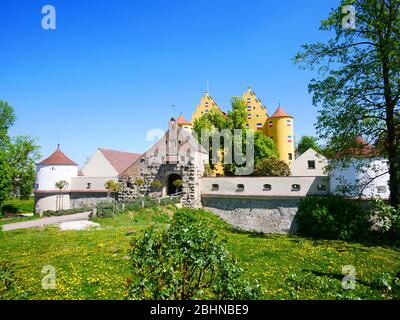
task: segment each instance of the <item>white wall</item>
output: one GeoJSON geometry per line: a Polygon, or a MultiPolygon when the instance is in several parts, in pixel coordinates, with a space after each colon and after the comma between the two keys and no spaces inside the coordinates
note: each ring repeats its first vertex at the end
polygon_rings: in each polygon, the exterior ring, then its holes
{"type": "Polygon", "coordinates": [[[79,176],[71,179],[71,189],[76,191],[77,190],[88,190],[86,191],[95,190],[106,190],[105,185],[106,181],[112,180],[118,183],[118,179],[115,177],[90,177],[82,176],[84,177],[79,176]],[[91,188],[89,190],[88,187],[88,183],[90,183],[91,188]]]}
{"type": "Polygon", "coordinates": [[[363,159],[361,160],[355,159],[347,166],[338,166],[331,171],[330,187],[333,193],[350,197],[358,197],[360,196],[365,199],[377,198],[388,199],[390,196],[389,185],[388,187],[389,179],[389,173],[383,174],[388,171],[388,164],[386,160],[382,159],[363,159]],[[384,188],[386,192],[378,192],[378,187],[384,188]],[[374,178],[382,174],[382,176],[375,179],[374,178]]]}
{"type": "Polygon", "coordinates": [[[37,165],[36,168],[35,191],[40,190],[57,190],[55,184],[57,181],[64,180],[68,182],[70,188],[71,184],[71,178],[78,176],[78,166],[53,165],[37,165]]]}
{"type": "Polygon", "coordinates": [[[319,154],[314,150],[310,148],[290,164],[290,168],[291,170],[292,176],[326,176],[325,169],[328,163],[327,159],[323,156],[319,154]],[[308,161],[315,161],[315,169],[310,169],[308,165],[308,161]]]}
{"type": "Polygon", "coordinates": [[[85,176],[94,177],[117,177],[118,173],[114,168],[108,161],[101,152],[100,150],[97,150],[94,154],[85,165],[82,169],[82,171],[85,176]]]}
{"type": "Polygon", "coordinates": [[[202,196],[220,196],[243,197],[303,197],[307,195],[329,195],[329,177],[224,177],[220,177],[218,178],[202,178],[201,189],[202,196]],[[294,191],[291,187],[295,184],[300,185],[300,191],[294,191]],[[271,185],[271,190],[266,192],[264,189],[265,183],[271,185]],[[237,186],[242,183],[245,187],[243,191],[238,191],[237,186]],[[324,185],[327,190],[319,190],[318,185],[324,185]],[[218,185],[220,190],[213,190],[213,185],[218,185]]]}

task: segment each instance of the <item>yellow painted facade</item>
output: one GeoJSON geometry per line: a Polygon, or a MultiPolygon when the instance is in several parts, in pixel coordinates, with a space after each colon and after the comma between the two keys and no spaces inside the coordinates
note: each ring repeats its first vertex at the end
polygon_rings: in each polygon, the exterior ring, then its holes
{"type": "Polygon", "coordinates": [[[205,114],[211,111],[212,109],[216,109],[222,113],[224,113],[222,111],[214,100],[209,94],[206,90],[206,92],[201,98],[200,104],[198,105],[192,115],[192,123],[193,125],[194,121],[198,119],[205,114]]]}
{"type": "Polygon", "coordinates": [[[293,118],[285,113],[280,106],[273,116],[268,119],[267,127],[268,127],[267,133],[268,137],[273,139],[278,150],[280,159],[288,164],[290,164],[294,159],[295,155],[294,132],[294,123],[293,118]]]}
{"type": "MultiPolygon", "coordinates": [[[[268,110],[257,97],[254,91],[249,87],[242,97],[246,103],[248,116],[247,119],[247,127],[255,131],[259,130],[269,137],[273,139],[277,147],[279,154],[281,160],[289,164],[295,159],[294,122],[294,118],[286,113],[280,105],[271,117],[268,116],[268,110]]],[[[214,109],[217,109],[219,112],[224,113],[223,112],[208,92],[205,92],[192,115],[191,123],[186,122],[181,124],[191,128],[195,120],[214,109]]],[[[215,165],[214,175],[223,175],[223,167],[221,162],[215,165]]],[[[222,158],[222,151],[220,154],[220,158],[222,158]]]]}
{"type": "Polygon", "coordinates": [[[266,107],[262,105],[261,100],[257,98],[256,94],[252,91],[250,86],[247,91],[243,94],[243,98],[246,103],[248,116],[247,117],[247,128],[252,129],[255,131],[262,130],[267,136],[267,124],[268,116],[266,107]]]}

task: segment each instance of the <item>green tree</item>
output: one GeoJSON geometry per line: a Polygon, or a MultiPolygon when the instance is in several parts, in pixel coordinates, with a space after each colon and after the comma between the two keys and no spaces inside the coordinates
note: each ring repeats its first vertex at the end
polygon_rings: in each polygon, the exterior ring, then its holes
{"type": "Polygon", "coordinates": [[[319,43],[303,46],[303,51],[296,56],[295,61],[301,65],[310,68],[318,68],[318,78],[311,81],[309,89],[313,96],[313,104],[321,105],[317,125],[317,131],[323,139],[330,140],[330,148],[337,152],[359,147],[356,142],[356,137],[363,137],[368,142],[375,142],[377,137],[385,134],[387,138],[385,149],[390,165],[389,173],[390,177],[391,204],[395,207],[400,206],[400,136],[396,132],[396,127],[399,123],[400,79],[400,2],[396,0],[342,0],[338,8],[332,10],[328,18],[321,23],[321,30],[335,32],[335,37],[323,43],[319,43]],[[346,5],[353,5],[356,13],[355,26],[346,25],[346,5]]]}
{"type": "Polygon", "coordinates": [[[15,113],[13,107],[8,104],[7,102],[0,100],[0,148],[3,148],[8,144],[9,140],[8,132],[9,128],[13,126],[15,122],[16,118],[15,113]]]}
{"type": "Polygon", "coordinates": [[[9,196],[11,186],[10,181],[10,176],[9,171],[10,173],[9,164],[6,155],[4,151],[0,149],[0,208],[2,204],[9,196]]]}
{"type": "Polygon", "coordinates": [[[242,130],[246,129],[247,117],[248,116],[247,109],[247,105],[244,99],[240,97],[232,97],[231,102],[231,110],[228,112],[227,127],[232,130],[237,129],[242,129],[242,130]]]}
{"type": "Polygon", "coordinates": [[[67,181],[63,180],[60,180],[55,183],[55,187],[58,189],[60,194],[59,195],[57,200],[56,198],[56,211],[58,210],[62,210],[63,208],[63,199],[62,190],[68,188],[69,184],[67,181]]]}
{"type": "Polygon", "coordinates": [[[243,279],[243,272],[226,250],[223,242],[219,238],[217,234],[196,211],[189,209],[181,209],[176,212],[168,230],[158,231],[153,227],[147,230],[141,238],[132,240],[130,251],[131,276],[127,283],[127,298],[138,300],[163,300],[220,299],[259,299],[259,289],[257,285],[252,285],[243,279]]]}
{"type": "Polygon", "coordinates": [[[35,163],[41,156],[39,152],[40,146],[36,144],[36,140],[28,136],[17,136],[12,138],[8,146],[8,158],[10,170],[11,188],[11,195],[15,197],[19,197],[23,199],[28,199],[31,195],[33,191],[35,178],[35,163]]]}
{"type": "Polygon", "coordinates": [[[266,159],[262,161],[256,166],[254,171],[253,176],[276,177],[289,176],[291,175],[290,169],[287,163],[278,159],[274,158],[269,158],[271,159],[266,159]]]}
{"type": "Polygon", "coordinates": [[[262,161],[265,159],[274,158],[279,158],[279,153],[273,140],[260,131],[256,131],[254,135],[254,156],[255,166],[256,166],[262,161]]]}
{"type": "Polygon", "coordinates": [[[120,192],[122,188],[121,184],[116,181],[112,180],[107,180],[105,184],[105,188],[114,196],[114,200],[116,200],[116,199],[118,192],[120,192]]]}
{"type": "Polygon", "coordinates": [[[316,152],[320,153],[322,152],[322,148],[319,146],[317,138],[312,136],[302,136],[298,145],[297,149],[300,154],[302,154],[311,148],[315,150],[316,152]]]}

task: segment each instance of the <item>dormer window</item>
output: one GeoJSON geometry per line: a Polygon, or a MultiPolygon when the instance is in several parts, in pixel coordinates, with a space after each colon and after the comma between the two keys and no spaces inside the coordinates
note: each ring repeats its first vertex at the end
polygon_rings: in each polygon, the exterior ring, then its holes
{"type": "Polygon", "coordinates": [[[315,161],[313,160],[309,160],[308,163],[308,169],[315,169],[316,168],[315,161]]]}

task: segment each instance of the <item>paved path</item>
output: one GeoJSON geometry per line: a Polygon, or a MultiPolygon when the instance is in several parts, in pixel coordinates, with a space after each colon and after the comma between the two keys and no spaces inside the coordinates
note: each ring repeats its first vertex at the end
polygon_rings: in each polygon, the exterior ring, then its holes
{"type": "Polygon", "coordinates": [[[48,225],[57,224],[62,222],[66,222],[84,220],[88,220],[89,218],[90,212],[86,212],[82,213],[74,214],[62,216],[55,216],[42,218],[35,220],[28,221],[8,224],[3,225],[3,231],[7,231],[19,229],[24,229],[38,227],[48,225]]]}

